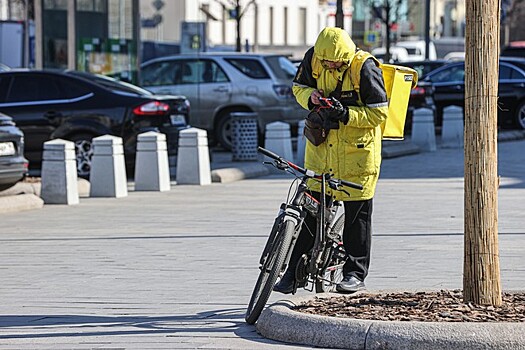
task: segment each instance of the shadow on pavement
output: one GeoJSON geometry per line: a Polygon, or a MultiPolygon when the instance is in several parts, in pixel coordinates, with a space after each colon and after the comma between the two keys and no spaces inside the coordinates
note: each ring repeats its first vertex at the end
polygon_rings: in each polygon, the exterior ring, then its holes
{"type": "Polygon", "coordinates": [[[27,339],[69,337],[89,337],[158,334],[164,334],[168,337],[184,337],[183,333],[190,333],[187,337],[192,337],[191,333],[226,333],[233,334],[246,340],[269,344],[283,344],[276,341],[268,340],[256,333],[255,326],[248,325],[244,321],[245,308],[224,309],[205,311],[192,315],[154,316],[102,316],[80,315],[4,315],[0,316],[0,330],[4,333],[0,335],[0,339],[11,339],[22,338],[27,339]],[[5,334],[8,330],[13,328],[13,334],[5,334]],[[65,328],[71,329],[71,331],[58,331],[65,328]],[[93,327],[93,331],[88,330],[93,327]]]}

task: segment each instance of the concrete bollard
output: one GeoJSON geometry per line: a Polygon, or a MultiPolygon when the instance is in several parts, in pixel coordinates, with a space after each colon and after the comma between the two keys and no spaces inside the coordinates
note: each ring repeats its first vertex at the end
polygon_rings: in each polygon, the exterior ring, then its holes
{"type": "Polygon", "coordinates": [[[73,142],[60,139],[44,142],[42,170],[41,171],[41,197],[45,204],[64,204],[71,205],[79,203],[79,199],[75,147],[73,142]]]}
{"type": "Polygon", "coordinates": [[[304,135],[305,120],[304,119],[300,121],[299,120],[298,126],[297,147],[297,149],[296,164],[302,166],[300,167],[304,167],[304,161],[306,142],[306,138],[304,135]]]}
{"type": "Polygon", "coordinates": [[[265,148],[271,151],[288,160],[293,160],[293,154],[291,140],[290,125],[286,123],[282,122],[274,122],[266,125],[265,148]]]}
{"type": "Polygon", "coordinates": [[[90,177],[90,197],[111,197],[118,198],[128,196],[126,171],[123,148],[122,138],[109,135],[105,135],[93,139],[94,155],[93,153],[90,177]]]}
{"type": "Polygon", "coordinates": [[[447,148],[464,148],[464,133],[463,110],[461,107],[455,106],[449,106],[443,109],[443,122],[441,139],[442,141],[442,147],[447,148]]]}
{"type": "Polygon", "coordinates": [[[436,151],[435,127],[434,122],[434,111],[429,108],[419,108],[414,111],[413,115],[412,128],[412,134],[411,139],[412,143],[419,147],[423,151],[436,151]]]}
{"type": "Polygon", "coordinates": [[[135,191],[170,191],[170,180],[169,165],[166,138],[166,135],[161,133],[150,131],[138,135],[135,169],[135,191]]]}
{"type": "Polygon", "coordinates": [[[211,175],[207,136],[207,131],[195,128],[190,128],[180,132],[179,137],[176,178],[178,185],[184,184],[205,185],[211,184],[211,175]]]}

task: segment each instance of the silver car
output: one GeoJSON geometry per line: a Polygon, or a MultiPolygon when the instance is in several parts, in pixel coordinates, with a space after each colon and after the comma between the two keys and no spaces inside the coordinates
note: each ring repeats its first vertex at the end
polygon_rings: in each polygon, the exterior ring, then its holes
{"type": "Polygon", "coordinates": [[[306,113],[296,102],[291,91],[291,84],[297,68],[286,56],[271,54],[229,53],[199,53],[158,58],[144,63],[141,67],[141,86],[155,93],[166,94],[185,95],[190,102],[191,107],[190,118],[191,125],[208,131],[208,135],[213,137],[227,149],[231,149],[231,124],[230,113],[235,112],[256,112],[258,116],[259,136],[265,129],[266,124],[277,121],[287,122],[295,126],[299,120],[305,117],[306,113]]]}

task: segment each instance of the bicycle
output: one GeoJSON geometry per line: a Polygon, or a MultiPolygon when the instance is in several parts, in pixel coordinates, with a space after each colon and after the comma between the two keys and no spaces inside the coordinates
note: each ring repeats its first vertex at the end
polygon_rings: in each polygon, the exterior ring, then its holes
{"type": "Polygon", "coordinates": [[[259,261],[260,265],[260,272],[246,312],[245,319],[248,324],[255,324],[267,302],[275,284],[279,276],[286,270],[296,241],[305,219],[307,212],[316,217],[317,223],[313,248],[306,254],[302,256],[296,268],[294,288],[292,293],[296,294],[297,286],[310,281],[311,289],[304,288],[311,291],[315,289],[316,293],[334,291],[336,284],[342,280],[342,268],[346,259],[346,253],[342,244],[342,231],[344,224],[344,217],[339,210],[342,203],[326,195],[326,185],[333,190],[346,192],[342,186],[363,190],[361,185],[335,178],[328,174],[318,174],[295,164],[260,146],[257,150],[274,161],[265,163],[296,176],[290,187],[290,191],[297,180],[297,187],[292,198],[281,204],[279,212],[275,219],[267,241],[259,261]],[[321,194],[318,201],[310,192],[308,184],[308,179],[314,179],[321,182],[321,194]]]}

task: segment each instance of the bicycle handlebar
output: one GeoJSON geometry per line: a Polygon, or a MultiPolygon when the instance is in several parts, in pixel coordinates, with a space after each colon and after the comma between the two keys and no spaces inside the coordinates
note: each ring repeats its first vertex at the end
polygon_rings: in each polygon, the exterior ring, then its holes
{"type": "MultiPolygon", "coordinates": [[[[258,149],[259,152],[279,162],[286,164],[300,173],[307,176],[311,178],[315,178],[320,179],[324,174],[318,174],[313,171],[301,167],[287,160],[268,150],[264,148],[259,146],[258,149]]],[[[337,179],[342,185],[356,189],[363,190],[363,186],[352,182],[340,179],[337,179]]]]}

